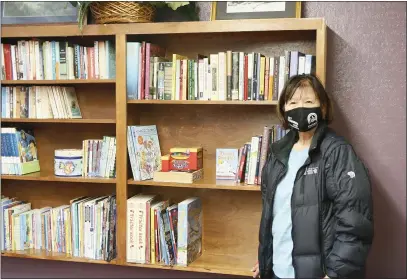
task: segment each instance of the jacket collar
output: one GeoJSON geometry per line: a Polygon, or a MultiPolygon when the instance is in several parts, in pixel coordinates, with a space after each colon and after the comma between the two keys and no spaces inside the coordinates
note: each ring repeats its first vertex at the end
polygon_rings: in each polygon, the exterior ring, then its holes
{"type": "MultiPolygon", "coordinates": [[[[274,156],[286,166],[288,165],[288,161],[290,153],[294,144],[298,141],[298,132],[291,129],[280,141],[275,142],[271,145],[271,149],[274,156]]],[[[321,122],[318,126],[313,136],[309,151],[309,155],[313,152],[319,147],[322,140],[323,139],[327,129],[328,128],[325,122],[321,122]]]]}

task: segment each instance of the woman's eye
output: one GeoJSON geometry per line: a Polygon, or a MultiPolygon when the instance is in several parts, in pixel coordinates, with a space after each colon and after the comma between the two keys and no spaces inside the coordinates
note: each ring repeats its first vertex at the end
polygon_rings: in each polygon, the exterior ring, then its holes
{"type": "Polygon", "coordinates": [[[312,104],[313,102],[309,100],[305,102],[308,103],[312,104]]]}

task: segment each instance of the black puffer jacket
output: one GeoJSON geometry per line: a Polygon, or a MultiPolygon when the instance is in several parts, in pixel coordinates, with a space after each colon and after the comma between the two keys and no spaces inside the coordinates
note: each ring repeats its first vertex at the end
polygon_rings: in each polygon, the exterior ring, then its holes
{"type": "MultiPolygon", "coordinates": [[[[331,278],[363,278],[366,259],[373,239],[373,226],[371,188],[367,170],[348,143],[322,123],[315,132],[309,151],[309,157],[305,163],[299,170],[296,177],[291,201],[292,235],[293,243],[292,260],[296,278],[323,278],[326,274],[331,278]]],[[[291,149],[298,138],[298,132],[290,131],[284,138],[272,145],[270,155],[263,169],[261,191],[262,189],[263,207],[259,237],[259,266],[261,279],[273,278],[273,250],[272,223],[274,195],[278,184],[283,178],[287,170],[288,160],[291,149]]]]}

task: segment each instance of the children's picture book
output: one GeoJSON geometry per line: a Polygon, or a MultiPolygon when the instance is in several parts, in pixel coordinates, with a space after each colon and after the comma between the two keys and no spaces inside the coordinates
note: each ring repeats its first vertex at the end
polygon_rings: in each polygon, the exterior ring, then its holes
{"type": "Polygon", "coordinates": [[[155,171],[161,171],[161,154],[160,147],[156,125],[150,125],[148,126],[131,126],[132,135],[132,142],[136,160],[138,165],[135,169],[136,172],[139,172],[139,176],[133,173],[134,178],[138,177],[142,180],[152,179],[155,171]]]}
{"type": "Polygon", "coordinates": [[[216,149],[216,179],[223,180],[235,180],[238,164],[238,149],[216,149]]]}
{"type": "Polygon", "coordinates": [[[17,134],[18,143],[20,158],[20,162],[29,162],[34,160],[38,160],[36,143],[35,138],[31,135],[32,131],[17,130],[16,136],[17,134]]]}
{"type": "Polygon", "coordinates": [[[182,266],[187,266],[201,256],[202,252],[202,203],[201,199],[197,197],[193,197],[183,201],[178,204],[178,220],[177,227],[178,225],[177,254],[177,265],[182,266]]]}

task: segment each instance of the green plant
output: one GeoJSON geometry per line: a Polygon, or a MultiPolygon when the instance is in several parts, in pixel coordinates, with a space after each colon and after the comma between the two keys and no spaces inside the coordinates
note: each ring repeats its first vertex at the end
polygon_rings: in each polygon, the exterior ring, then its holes
{"type": "MultiPolygon", "coordinates": [[[[70,2],[74,7],[78,7],[78,23],[80,30],[82,30],[87,13],[88,15],[89,8],[93,1],[76,1],[74,2],[70,2]]],[[[178,2],[168,1],[148,2],[138,1],[136,2],[143,3],[148,3],[158,8],[162,8],[167,6],[173,10],[177,10],[179,8],[183,6],[186,6],[190,4],[190,2],[178,2]]]]}

